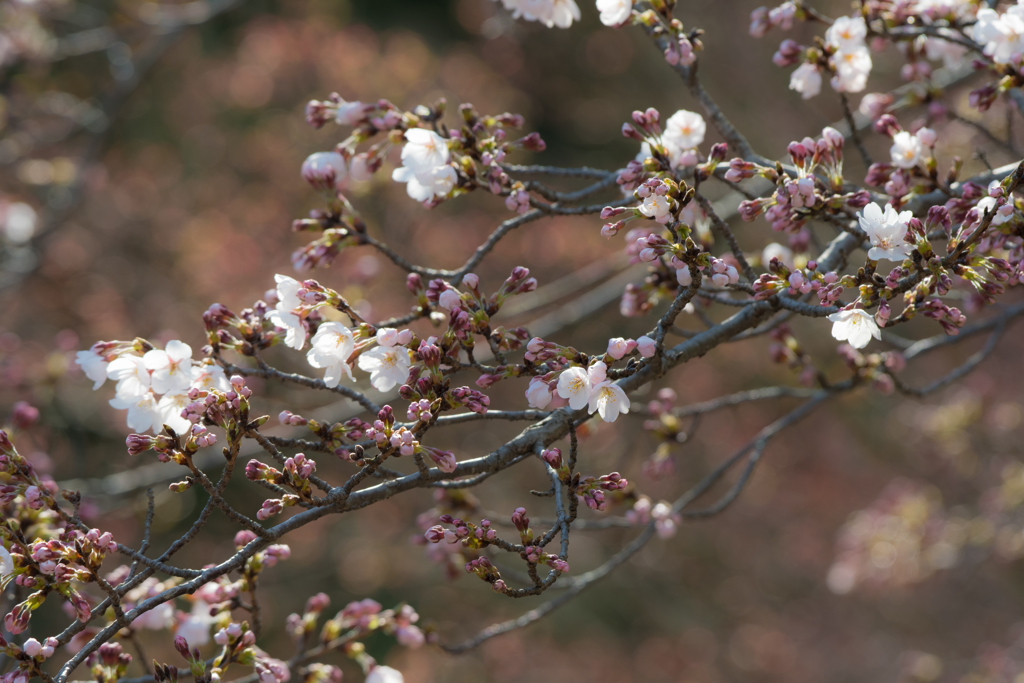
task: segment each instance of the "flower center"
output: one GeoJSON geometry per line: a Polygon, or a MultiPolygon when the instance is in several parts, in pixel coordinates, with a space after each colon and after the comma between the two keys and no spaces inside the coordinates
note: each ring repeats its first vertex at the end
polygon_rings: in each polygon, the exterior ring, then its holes
{"type": "Polygon", "coordinates": [[[578,393],[584,389],[584,381],[580,378],[577,377],[570,381],[569,386],[572,393],[578,393]]]}
{"type": "Polygon", "coordinates": [[[383,366],[387,369],[394,369],[396,366],[396,359],[394,355],[390,353],[386,353],[381,360],[383,366]]]}

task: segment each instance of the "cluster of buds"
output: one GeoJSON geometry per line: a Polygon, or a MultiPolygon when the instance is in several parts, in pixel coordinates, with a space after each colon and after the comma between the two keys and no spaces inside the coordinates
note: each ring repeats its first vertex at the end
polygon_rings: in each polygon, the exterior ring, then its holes
{"type": "Polygon", "coordinates": [[[565,573],[569,572],[569,566],[567,561],[559,556],[545,552],[540,548],[536,546],[530,546],[525,549],[523,555],[524,559],[530,564],[545,564],[558,572],[565,573]]]}
{"type": "Polygon", "coordinates": [[[256,638],[254,633],[249,627],[247,622],[231,622],[218,630],[214,635],[213,641],[222,647],[221,652],[214,658],[210,674],[217,680],[223,675],[228,665],[233,662],[237,662],[243,665],[256,665],[259,671],[257,650],[254,646],[256,638]]]}
{"type": "Polygon", "coordinates": [[[423,535],[429,543],[439,543],[443,540],[450,545],[461,542],[464,547],[476,550],[483,548],[497,539],[497,533],[491,526],[491,522],[486,519],[482,519],[478,526],[447,514],[442,514],[439,519],[440,523],[454,527],[450,529],[440,525],[431,526],[423,535]]]}
{"type": "Polygon", "coordinates": [[[264,503],[256,517],[262,520],[281,512],[283,507],[297,505],[301,501],[311,501],[311,486],[309,478],[316,469],[316,463],[301,453],[286,459],[283,472],[254,459],[250,460],[245,467],[245,475],[250,481],[264,482],[272,486],[290,489],[295,494],[287,494],[279,500],[269,500],[264,503]]]}
{"type": "Polygon", "coordinates": [[[587,507],[594,510],[603,511],[607,509],[606,492],[622,491],[628,486],[628,482],[616,471],[598,478],[588,477],[579,481],[576,485],[575,491],[576,495],[582,498],[587,507]]]}
{"type": "Polygon", "coordinates": [[[837,212],[847,209],[858,209],[870,202],[870,195],[864,191],[844,193],[843,152],[845,141],[841,133],[827,126],[819,139],[807,138],[789,143],[788,152],[797,173],[795,179],[782,172],[781,168],[771,168],[740,159],[733,159],[724,177],[731,182],[737,182],[758,175],[776,183],[776,192],[769,198],[747,200],[741,203],[739,209],[742,218],[750,222],[763,213],[775,231],[798,233],[808,218],[819,212],[837,212]]]}
{"type": "Polygon", "coordinates": [[[759,38],[764,36],[770,29],[777,28],[784,30],[791,30],[796,19],[806,20],[807,16],[806,11],[799,3],[790,0],[774,8],[759,7],[752,11],[750,18],[749,34],[753,37],[759,38]]]}
{"type": "Polygon", "coordinates": [[[492,588],[497,592],[501,593],[506,591],[507,587],[505,583],[502,579],[498,570],[488,558],[484,557],[480,557],[472,560],[465,564],[465,572],[474,574],[486,582],[491,584],[492,588]]]}
{"type": "Polygon", "coordinates": [[[845,288],[855,286],[855,279],[851,276],[840,277],[836,272],[819,273],[816,261],[808,261],[804,269],[791,269],[777,258],[773,258],[768,267],[771,272],[762,274],[753,284],[755,299],[764,300],[781,293],[787,293],[792,296],[816,292],[822,306],[836,305],[845,288]]]}
{"type": "Polygon", "coordinates": [[[482,414],[486,414],[490,403],[490,398],[479,391],[466,387],[457,387],[447,394],[447,401],[451,407],[462,406],[475,413],[482,414]]]}
{"type": "MultiPolygon", "coordinates": [[[[351,602],[333,618],[325,623],[320,635],[321,644],[332,643],[344,634],[350,639],[346,649],[349,656],[358,657],[363,651],[361,643],[351,642],[358,638],[363,638],[377,630],[393,635],[401,645],[414,648],[421,646],[426,640],[422,630],[414,624],[419,621],[419,616],[411,606],[401,605],[395,609],[383,610],[381,605],[372,599],[351,602]]],[[[307,617],[312,612],[307,605],[307,617]]],[[[313,617],[314,622],[319,613],[315,613],[313,617]]]]}
{"type": "Polygon", "coordinates": [[[688,187],[685,183],[666,176],[664,177],[651,177],[639,184],[633,192],[634,198],[641,203],[634,208],[618,207],[606,207],[602,209],[601,217],[606,220],[615,218],[619,220],[605,223],[601,231],[602,236],[609,238],[617,234],[634,219],[649,219],[661,224],[677,226],[680,233],[685,237],[690,235],[690,226],[680,222],[681,214],[693,199],[694,189],[688,187]]]}
{"type": "Polygon", "coordinates": [[[304,643],[306,636],[314,632],[321,614],[330,605],[330,597],[324,593],[318,593],[308,598],[302,615],[294,613],[289,616],[286,621],[286,629],[293,639],[300,645],[304,643]]]}
{"type": "Polygon", "coordinates": [[[674,536],[681,523],[681,515],[673,511],[671,506],[665,502],[660,502],[654,505],[647,496],[641,496],[634,503],[633,507],[625,515],[627,520],[632,524],[640,526],[654,522],[656,532],[660,538],[666,539],[674,536]]]}
{"type": "MultiPolygon", "coordinates": [[[[397,449],[401,448],[404,443],[402,433],[409,434],[406,438],[410,444],[414,441],[413,434],[403,427],[395,428],[396,422],[393,410],[390,405],[385,405],[380,410],[377,418],[371,426],[366,429],[364,433],[365,437],[374,441],[382,452],[392,446],[397,449]],[[394,440],[398,445],[392,444],[394,440]]],[[[411,455],[413,451],[407,448],[407,452],[398,452],[398,455],[411,455]]]]}
{"type": "Polygon", "coordinates": [[[659,442],[655,452],[643,463],[643,475],[653,479],[660,479],[673,475],[676,469],[672,453],[674,448],[688,439],[688,433],[683,427],[682,421],[674,413],[675,404],[678,397],[675,391],[669,388],[663,388],[658,391],[655,399],[649,402],[647,406],[651,418],[643,421],[643,428],[654,436],[659,442]]]}
{"type": "Polygon", "coordinates": [[[770,332],[769,335],[773,342],[768,349],[769,356],[773,362],[786,365],[795,372],[799,373],[799,381],[805,386],[813,386],[818,376],[818,370],[814,365],[810,356],[796,337],[792,334],[792,330],[785,324],[781,324],[770,332]]]}
{"type": "Polygon", "coordinates": [[[411,401],[407,411],[407,418],[413,422],[420,422],[425,424],[430,422],[433,417],[432,402],[425,399],[411,401]]]}
{"type": "Polygon", "coordinates": [[[124,676],[128,666],[132,660],[132,656],[124,652],[120,644],[115,642],[109,642],[101,645],[97,651],[90,655],[86,662],[91,668],[91,672],[96,683],[114,683],[124,676]]]}

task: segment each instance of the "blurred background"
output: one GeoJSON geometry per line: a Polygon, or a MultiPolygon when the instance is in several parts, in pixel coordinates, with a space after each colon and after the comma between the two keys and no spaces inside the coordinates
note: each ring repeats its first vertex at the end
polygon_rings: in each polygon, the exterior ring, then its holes
{"type": "MultiPolygon", "coordinates": [[[[513,161],[620,169],[638,150],[618,132],[632,110],[655,106],[665,115],[697,106],[640,30],[601,27],[592,2],[581,0],[583,20],[566,31],[515,21],[493,0],[296,0],[163,4],[105,1],[24,0],[0,5],[0,269],[0,422],[21,399],[41,409],[41,421],[17,442],[40,468],[86,492],[88,520],[130,546],[139,542],[146,495],[101,476],[144,468],[157,490],[156,549],[162,549],[190,522],[202,498],[165,492],[176,468],[125,454],[124,414],[108,407],[109,385],[96,393],[72,362],[76,350],[110,339],[184,340],[198,350],[205,339],[200,315],[214,301],[238,311],[264,296],[276,272],[295,276],[289,256],[307,241],[289,225],[322,201],[297,173],[307,154],[330,149],[345,135],[332,126],[316,131],[304,122],[304,103],[337,92],[348,100],[388,99],[404,109],[446,98],[452,115],[463,101],[486,113],[517,112],[548,142],[547,151],[513,161]]],[[[864,389],[836,401],[772,443],[743,497],[721,517],[683,525],[674,539],[654,541],[619,571],[543,621],[455,658],[430,647],[408,652],[383,636],[368,642],[371,655],[402,670],[410,683],[553,679],[710,683],[721,681],[1011,681],[1023,670],[1024,512],[1022,357],[1017,327],[979,370],[938,394],[917,402],[864,389]]],[[[461,561],[423,552],[417,516],[437,504],[429,491],[416,492],[304,528],[287,539],[293,556],[262,576],[266,651],[286,659],[291,653],[283,620],[317,590],[331,595],[334,609],[358,598],[411,603],[449,644],[495,621],[516,616],[547,598],[511,601],[461,571],[461,561]]],[[[677,13],[687,26],[705,29],[701,74],[709,91],[761,154],[777,159],[789,143],[841,118],[840,102],[829,90],[810,102],[787,90],[789,73],[770,62],[782,36],[808,43],[822,27],[807,25],[751,41],[746,20],[757,1],[687,0],[677,13]]],[[[572,299],[522,301],[504,325],[559,322],[547,338],[595,351],[611,336],[641,335],[653,320],[622,318],[617,309],[623,242],[601,238],[599,217],[563,217],[530,224],[503,240],[479,273],[485,290],[494,290],[514,265],[528,266],[543,286],[575,273],[578,292],[601,304],[593,314],[574,320],[572,299]]],[[[674,473],[654,479],[642,471],[659,442],[641,429],[642,416],[587,430],[580,449],[584,475],[618,470],[653,500],[672,499],[796,401],[781,399],[722,411],[703,420],[690,440],[672,450],[674,473]]],[[[508,212],[501,201],[478,193],[427,211],[391,181],[389,164],[374,180],[349,192],[375,235],[418,264],[449,268],[460,264],[508,212]]],[[[771,338],[761,337],[688,363],[663,381],[685,405],[742,389],[798,382],[794,372],[770,361],[771,338]]],[[[373,320],[404,314],[412,304],[401,271],[369,250],[352,250],[311,276],[338,290],[373,320]]],[[[965,106],[971,79],[949,93],[947,107],[970,121],[939,120],[939,159],[964,158],[966,175],[1015,160],[973,125],[1012,139],[1015,116],[998,104],[981,118],[965,106]]],[[[539,471],[525,465],[474,490],[472,518],[505,519],[520,504],[536,519],[552,517],[548,501],[527,494],[546,485],[539,471]]],[[[327,396],[254,383],[259,413],[296,412],[336,420],[352,408],[327,396]]],[[[574,575],[598,565],[636,534],[628,529],[574,532],[569,559],[574,575]]],[[[519,429],[490,424],[441,434],[434,444],[465,458],[485,454],[519,429]]],[[[845,373],[825,326],[795,325],[795,333],[819,366],[836,379],[845,373]]],[[[218,518],[179,558],[188,567],[226,556],[230,526],[218,518]]],[[[984,340],[974,339],[912,365],[907,378],[921,386],[975,352],[984,340]]],[[[898,54],[877,54],[869,91],[900,86],[898,54]]],[[[761,222],[736,227],[751,254],[780,238],[761,222]]],[[[491,407],[522,409],[524,384],[494,386],[491,407]]],[[[57,605],[46,605],[33,625],[50,634],[67,622],[57,605]]],[[[244,511],[256,512],[259,492],[239,480],[229,494],[244,511]]],[[[144,633],[150,655],[173,662],[168,635],[144,633]]],[[[299,355],[275,348],[269,359],[280,367],[303,371],[299,355]]],[[[337,482],[351,467],[320,457],[318,471],[337,482]]],[[[938,334],[938,327],[915,321],[904,332],[919,337],[938,334]]],[[[862,179],[864,167],[849,153],[848,178],[862,179]]],[[[820,1],[821,11],[849,12],[849,3],[820,1]]],[[[928,112],[922,109],[900,114],[904,126],[928,112]]],[[[884,158],[887,145],[875,136],[867,144],[884,158]]]]}

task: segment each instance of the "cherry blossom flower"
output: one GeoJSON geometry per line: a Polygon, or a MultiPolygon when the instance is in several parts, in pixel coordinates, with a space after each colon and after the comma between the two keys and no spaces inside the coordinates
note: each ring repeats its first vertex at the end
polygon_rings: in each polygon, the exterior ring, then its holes
{"type": "Polygon", "coordinates": [[[182,411],[192,402],[186,394],[167,394],[158,401],[156,408],[156,416],[154,420],[154,426],[159,427],[166,424],[179,436],[185,435],[191,430],[192,424],[187,418],[182,417],[182,411]]]}
{"type": "Polygon", "coordinates": [[[804,62],[791,75],[789,88],[801,94],[803,99],[809,99],[818,95],[821,90],[822,80],[822,76],[818,67],[813,64],[804,62]]]}
{"type": "Polygon", "coordinates": [[[224,392],[230,391],[230,384],[226,376],[222,367],[212,362],[207,362],[194,365],[192,369],[190,388],[195,388],[201,391],[207,391],[216,390],[224,392]]]}
{"type": "Polygon", "coordinates": [[[526,392],[526,396],[529,406],[535,408],[543,410],[551,403],[552,399],[551,389],[548,383],[539,377],[532,377],[526,392]]]}
{"type": "Polygon", "coordinates": [[[561,372],[557,385],[557,392],[559,396],[569,401],[569,406],[574,410],[579,410],[588,404],[591,391],[591,383],[587,371],[580,367],[571,367],[561,372]]]}
{"type": "Polygon", "coordinates": [[[190,646],[202,646],[210,643],[210,630],[214,622],[214,618],[210,616],[210,606],[202,600],[195,600],[191,612],[179,623],[175,633],[186,640],[190,646]]]}
{"type": "Polygon", "coordinates": [[[347,361],[354,351],[355,347],[353,335],[350,330],[341,323],[333,322],[328,322],[320,325],[311,342],[312,347],[307,354],[307,360],[312,367],[325,369],[324,383],[331,388],[338,386],[343,371],[351,381],[352,377],[351,369],[347,361]]]}
{"type": "Polygon", "coordinates": [[[884,212],[876,202],[866,205],[859,219],[860,225],[870,239],[872,246],[868,253],[868,257],[873,260],[887,260],[901,262],[908,256],[912,249],[904,240],[907,233],[907,223],[913,216],[911,210],[897,213],[890,204],[886,204],[884,212]]]}
{"type": "Polygon", "coordinates": [[[333,191],[341,186],[348,174],[348,168],[344,157],[337,152],[316,152],[307,157],[301,168],[301,175],[311,186],[320,191],[333,191]]]}
{"type": "Polygon", "coordinates": [[[302,301],[298,295],[298,291],[302,288],[302,284],[298,281],[288,276],[280,274],[275,274],[276,289],[278,300],[277,305],[281,310],[292,311],[298,308],[302,305],[302,301]]]}
{"type": "Polygon", "coordinates": [[[407,184],[407,192],[411,198],[421,201],[427,201],[435,197],[444,197],[454,187],[457,177],[455,169],[448,165],[450,155],[446,140],[435,132],[420,128],[414,128],[405,132],[407,143],[404,147],[401,155],[403,166],[394,170],[392,176],[393,180],[407,184]]]}
{"type": "Polygon", "coordinates": [[[4,585],[6,579],[14,573],[14,564],[12,554],[0,543],[0,586],[4,585]]]}
{"type": "Polygon", "coordinates": [[[613,27],[621,25],[628,22],[632,14],[632,0],[596,0],[596,6],[600,13],[600,20],[604,25],[613,27]]]}
{"type": "Polygon", "coordinates": [[[163,630],[171,628],[175,622],[175,611],[173,601],[162,604],[142,614],[131,623],[134,629],[142,628],[150,630],[163,630]]]}
{"type": "Polygon", "coordinates": [[[296,350],[301,350],[305,344],[306,336],[306,330],[299,315],[294,312],[302,303],[297,294],[302,284],[288,276],[277,274],[275,278],[277,285],[277,294],[278,300],[274,310],[268,311],[265,316],[275,327],[286,331],[285,340],[286,345],[296,350]]]}
{"type": "Polygon", "coordinates": [[[900,131],[893,136],[893,143],[890,150],[892,164],[900,168],[909,169],[917,166],[921,159],[922,149],[922,145],[919,137],[905,131],[900,131]]]}
{"type": "Polygon", "coordinates": [[[836,48],[841,52],[847,52],[855,50],[863,46],[866,38],[867,27],[863,17],[842,16],[837,18],[825,33],[826,43],[836,48]]]}
{"type": "Polygon", "coordinates": [[[371,374],[370,380],[375,389],[382,392],[388,391],[397,385],[404,383],[408,377],[411,364],[409,350],[403,346],[377,346],[359,355],[357,363],[359,368],[371,374]]]}
{"type": "Polygon", "coordinates": [[[428,201],[436,197],[441,198],[447,195],[455,185],[457,178],[456,170],[447,164],[427,171],[417,172],[406,166],[393,170],[392,177],[394,181],[406,183],[407,193],[413,199],[423,202],[428,201]]]}
{"type": "Polygon", "coordinates": [[[400,671],[390,667],[377,665],[366,675],[365,683],[404,683],[404,678],[400,671]]]}
{"type": "Polygon", "coordinates": [[[645,198],[643,203],[638,208],[640,213],[647,217],[652,218],[659,223],[664,224],[668,222],[671,217],[671,206],[669,200],[665,197],[660,195],[652,194],[645,198]]]}
{"type": "Polygon", "coordinates": [[[982,44],[985,53],[998,63],[1005,64],[1012,61],[1013,56],[1024,52],[1024,6],[1018,4],[1010,7],[1001,15],[992,9],[986,8],[980,9],[977,14],[977,21],[973,28],[973,36],[976,42],[982,44]]]}
{"type": "Polygon", "coordinates": [[[630,402],[623,389],[613,382],[606,379],[592,387],[588,403],[588,409],[591,414],[596,411],[605,422],[614,422],[620,413],[625,414],[629,412],[630,402]]]}
{"type": "Polygon", "coordinates": [[[868,76],[872,68],[872,62],[867,47],[862,46],[848,52],[840,52],[833,56],[832,63],[837,72],[831,81],[833,89],[839,92],[859,92],[865,89],[868,76]]]}
{"type": "Polygon", "coordinates": [[[1013,205],[1009,202],[999,207],[996,198],[990,196],[986,196],[979,201],[976,206],[979,213],[979,218],[989,211],[996,210],[990,224],[993,226],[998,226],[1004,224],[1012,217],[1014,209],[1013,205]]]}
{"type": "Polygon", "coordinates": [[[121,410],[127,409],[127,426],[134,431],[140,433],[152,430],[157,431],[161,428],[160,415],[155,396],[148,390],[143,393],[135,395],[128,394],[124,395],[119,394],[108,402],[113,408],[121,410]]]}
{"type": "Polygon", "coordinates": [[[362,102],[357,101],[349,102],[341,99],[335,110],[335,122],[339,125],[354,126],[360,123],[364,118],[366,114],[367,108],[362,102]]]}
{"type": "Polygon", "coordinates": [[[427,171],[447,164],[450,158],[449,150],[445,138],[434,132],[423,128],[413,128],[404,133],[407,144],[403,147],[401,155],[403,165],[416,172],[427,171]]]}
{"type": "Polygon", "coordinates": [[[376,341],[380,346],[389,347],[399,344],[404,345],[409,343],[412,339],[412,332],[408,329],[400,331],[394,328],[380,328],[376,333],[376,341]]]}
{"type": "Polygon", "coordinates": [[[522,18],[528,21],[537,21],[548,27],[568,28],[574,20],[578,21],[581,17],[580,10],[573,0],[501,0],[505,9],[511,11],[514,18],[522,18]]]}
{"type": "Polygon", "coordinates": [[[871,337],[881,339],[880,329],[871,315],[862,309],[848,309],[829,315],[828,320],[833,321],[832,336],[839,341],[847,341],[852,347],[857,349],[864,348],[870,341],[871,337]]]}
{"type": "Polygon", "coordinates": [[[96,390],[103,385],[107,378],[108,362],[104,356],[96,352],[93,347],[89,350],[77,351],[75,363],[80,366],[86,377],[94,382],[93,390],[96,390]]]}
{"type": "Polygon", "coordinates": [[[115,392],[118,397],[128,400],[140,396],[149,392],[151,383],[150,373],[146,367],[142,356],[124,355],[110,362],[107,367],[107,377],[117,382],[115,392]]]}
{"type": "Polygon", "coordinates": [[[663,135],[663,140],[667,146],[674,147],[680,150],[692,149],[698,147],[704,140],[706,132],[706,123],[700,114],[685,110],[678,110],[665,123],[665,131],[663,135]]]}
{"type": "Polygon", "coordinates": [[[189,388],[192,378],[192,350],[190,346],[178,340],[173,340],[167,343],[164,350],[154,349],[147,352],[143,357],[145,368],[151,371],[151,384],[153,391],[159,394],[170,393],[183,393],[189,388]]]}

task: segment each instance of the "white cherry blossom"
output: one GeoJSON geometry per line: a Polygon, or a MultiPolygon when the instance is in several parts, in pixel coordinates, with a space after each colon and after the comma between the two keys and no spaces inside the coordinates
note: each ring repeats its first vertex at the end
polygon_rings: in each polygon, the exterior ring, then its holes
{"type": "Polygon", "coordinates": [[[108,402],[114,409],[127,410],[127,427],[138,433],[143,433],[150,430],[159,431],[162,425],[160,414],[156,398],[149,390],[140,395],[119,395],[108,402]]]}
{"type": "Polygon", "coordinates": [[[890,204],[886,204],[884,212],[876,202],[866,205],[859,217],[859,224],[868,236],[871,242],[872,246],[868,253],[868,257],[873,260],[887,260],[901,262],[908,256],[912,249],[904,240],[907,233],[907,223],[913,216],[911,210],[897,213],[890,204]]]}
{"type": "Polygon", "coordinates": [[[158,429],[163,425],[167,425],[179,436],[185,435],[191,430],[192,424],[187,418],[182,417],[181,413],[192,402],[186,394],[165,394],[158,402],[156,407],[157,417],[154,421],[154,426],[158,429]]]}
{"type": "Polygon", "coordinates": [[[1024,52],[1024,6],[1017,4],[1009,8],[1001,15],[992,9],[986,8],[980,9],[977,14],[977,21],[972,30],[974,40],[983,45],[984,52],[996,62],[1003,64],[1011,62],[1013,56],[1024,52]]]}
{"type": "Polygon", "coordinates": [[[407,194],[413,199],[423,202],[446,196],[456,184],[457,176],[455,169],[447,165],[424,171],[417,171],[410,167],[406,166],[395,169],[392,174],[392,179],[398,182],[406,183],[407,194]]]}
{"type": "Polygon", "coordinates": [[[297,294],[302,285],[295,279],[285,275],[278,274],[274,276],[277,284],[277,295],[278,301],[273,310],[267,312],[265,316],[274,326],[286,331],[285,340],[286,345],[296,350],[301,350],[305,344],[306,336],[306,330],[299,315],[294,312],[302,303],[297,294]]]}
{"type": "Polygon", "coordinates": [[[307,333],[300,317],[294,313],[275,309],[267,312],[265,317],[276,327],[286,331],[285,338],[285,344],[291,348],[297,350],[301,350],[304,346],[307,333]]]}
{"type": "Polygon", "coordinates": [[[400,671],[390,667],[377,665],[366,675],[365,683],[404,683],[404,678],[400,671]]]}
{"type": "Polygon", "coordinates": [[[353,126],[357,125],[365,117],[366,107],[362,102],[357,101],[349,102],[342,99],[338,104],[335,113],[335,122],[340,125],[353,126]]]}
{"type": "Polygon", "coordinates": [[[115,392],[118,397],[127,400],[141,396],[149,392],[151,383],[150,375],[142,357],[133,355],[124,355],[107,364],[107,377],[117,382],[115,392]]]}
{"type": "Polygon", "coordinates": [[[329,387],[336,387],[340,383],[342,371],[352,380],[351,369],[347,361],[354,351],[354,340],[351,331],[342,324],[335,322],[328,322],[320,325],[311,342],[312,347],[307,354],[307,360],[312,367],[325,369],[324,383],[329,387]]]}
{"type": "Polygon", "coordinates": [[[417,173],[428,173],[436,168],[446,165],[450,159],[450,155],[446,140],[435,132],[422,128],[413,128],[405,132],[406,144],[403,148],[401,154],[403,165],[417,173]]]}
{"type": "Polygon", "coordinates": [[[605,380],[592,387],[588,403],[588,409],[590,413],[598,412],[601,418],[606,422],[614,422],[620,414],[625,414],[629,412],[630,402],[623,389],[610,380],[605,380]]]}
{"type": "Polygon", "coordinates": [[[892,164],[900,168],[908,169],[917,166],[921,159],[922,147],[920,139],[916,136],[906,131],[897,132],[893,137],[893,143],[890,150],[892,164]]]}
{"type": "Polygon", "coordinates": [[[660,195],[652,194],[645,198],[643,203],[637,209],[645,216],[651,218],[662,224],[667,223],[670,217],[671,206],[669,200],[665,197],[660,195]]]}
{"type": "Polygon", "coordinates": [[[408,377],[411,363],[408,349],[403,346],[377,346],[359,355],[357,363],[359,368],[371,374],[370,380],[375,389],[382,392],[388,391],[397,385],[404,383],[408,377]]]}
{"type": "Polygon", "coordinates": [[[596,6],[600,14],[600,20],[604,25],[613,27],[621,25],[628,21],[632,14],[632,0],[596,0],[596,6]]]}
{"type": "Polygon", "coordinates": [[[194,365],[192,371],[190,388],[195,388],[201,391],[207,391],[216,390],[224,392],[230,391],[231,387],[222,367],[212,362],[208,362],[194,365]]]}
{"type": "Polygon", "coordinates": [[[190,613],[178,626],[175,635],[184,637],[190,647],[199,647],[210,643],[210,630],[214,622],[214,618],[210,616],[210,606],[202,600],[196,600],[190,613]]]}
{"type": "Polygon", "coordinates": [[[590,397],[591,385],[587,370],[580,367],[572,367],[563,371],[559,376],[557,387],[557,392],[560,397],[568,400],[570,408],[577,411],[587,405],[590,397]]]}
{"type": "Polygon", "coordinates": [[[990,196],[986,196],[979,201],[976,206],[979,213],[979,220],[990,210],[997,209],[992,219],[990,225],[997,226],[1004,224],[1013,216],[1013,205],[1009,203],[997,208],[998,204],[996,198],[990,196]]]}
{"type": "Polygon", "coordinates": [[[833,89],[839,92],[859,92],[865,89],[868,76],[872,68],[872,63],[868,49],[862,46],[848,52],[840,52],[833,55],[832,62],[838,73],[832,79],[833,89]]]}
{"type": "Polygon", "coordinates": [[[12,554],[0,543],[0,585],[3,585],[6,578],[12,574],[14,570],[14,564],[12,554]]]}
{"type": "Polygon", "coordinates": [[[538,377],[532,377],[526,392],[526,398],[530,407],[543,410],[552,402],[552,394],[549,384],[538,377]]]}
{"type": "Polygon", "coordinates": [[[150,630],[164,630],[173,626],[175,611],[173,601],[162,604],[142,614],[132,622],[132,627],[136,629],[142,628],[150,630]]]}
{"type": "Polygon", "coordinates": [[[165,349],[154,349],[147,352],[142,358],[146,369],[151,371],[151,384],[153,391],[159,394],[170,393],[181,393],[187,391],[191,383],[192,377],[192,350],[190,346],[178,340],[172,340],[166,344],[165,349]]]}
{"type": "Polygon", "coordinates": [[[867,25],[862,17],[841,16],[837,18],[825,33],[826,43],[836,48],[841,52],[848,52],[863,46],[867,32],[867,25]]]}
{"type": "Polygon", "coordinates": [[[75,363],[80,366],[86,377],[94,382],[93,390],[96,390],[103,385],[107,378],[108,361],[101,355],[92,350],[77,351],[75,363]]]}
{"type": "Polygon", "coordinates": [[[828,316],[828,320],[833,321],[832,336],[839,341],[846,341],[853,347],[857,349],[864,348],[869,343],[871,338],[881,339],[879,327],[872,316],[862,309],[851,309],[838,312],[828,316]]]}
{"type": "Polygon", "coordinates": [[[821,73],[817,66],[804,62],[791,75],[789,88],[801,94],[803,99],[809,99],[818,95],[821,91],[822,79],[821,73]]]}
{"type": "Polygon", "coordinates": [[[706,123],[700,114],[685,110],[678,110],[665,123],[664,127],[663,140],[667,147],[674,147],[679,150],[686,150],[698,147],[704,140],[706,132],[706,123]]]}
{"type": "Polygon", "coordinates": [[[302,302],[298,295],[298,291],[302,288],[302,284],[298,281],[288,276],[280,274],[275,274],[276,289],[278,300],[277,307],[283,310],[292,311],[300,307],[302,302]]]}

